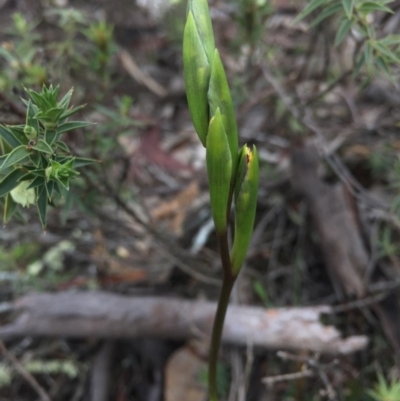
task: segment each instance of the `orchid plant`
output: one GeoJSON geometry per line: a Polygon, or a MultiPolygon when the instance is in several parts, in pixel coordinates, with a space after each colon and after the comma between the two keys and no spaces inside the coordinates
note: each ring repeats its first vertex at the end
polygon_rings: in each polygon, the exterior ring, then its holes
{"type": "Polygon", "coordinates": [[[200,140],[206,149],[206,160],[209,184],[211,210],[218,239],[223,272],[223,281],[212,333],[209,361],[208,382],[210,401],[218,401],[217,385],[217,363],[224,321],[232,289],[246,257],[253,230],[257,201],[259,166],[256,147],[245,145],[239,150],[238,141],[238,131],[233,104],[226,76],[219,52],[215,47],[213,30],[207,0],[189,0],[183,42],[183,62],[187,99],[194,126],[200,140]],[[230,249],[228,237],[231,218],[232,203],[234,226],[233,244],[230,249]]]}

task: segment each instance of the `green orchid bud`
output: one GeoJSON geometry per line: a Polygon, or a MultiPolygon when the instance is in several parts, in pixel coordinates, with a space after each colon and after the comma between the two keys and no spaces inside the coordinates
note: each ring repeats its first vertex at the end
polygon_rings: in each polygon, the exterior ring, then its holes
{"type": "Polygon", "coordinates": [[[221,113],[224,127],[228,138],[229,146],[232,156],[233,172],[236,172],[237,166],[239,160],[238,151],[238,133],[234,109],[230,91],[225,72],[218,50],[215,48],[211,69],[211,73],[208,96],[211,117],[215,114],[216,109],[219,108],[221,113]]]}
{"type": "Polygon", "coordinates": [[[209,63],[211,66],[211,63],[215,47],[214,37],[211,19],[207,0],[189,0],[187,7],[187,14],[192,13],[200,40],[209,63]]]}
{"type": "Polygon", "coordinates": [[[257,150],[255,146],[251,149],[245,144],[240,154],[239,164],[238,168],[234,194],[235,212],[235,235],[231,255],[232,274],[237,275],[245,259],[250,242],[253,229],[257,203],[258,183],[259,167],[257,150]]]}
{"type": "Polygon", "coordinates": [[[184,31],[183,50],[183,54],[184,74],[187,99],[189,108],[195,129],[203,145],[206,146],[206,139],[208,131],[209,119],[209,110],[207,93],[209,84],[210,74],[210,64],[208,59],[202,42],[198,32],[193,14],[189,11],[184,31]]]}
{"type": "Polygon", "coordinates": [[[229,197],[230,193],[232,169],[232,158],[226,133],[224,128],[221,114],[218,107],[214,116],[211,120],[207,137],[207,147],[206,158],[210,192],[210,198],[212,214],[217,234],[221,234],[226,233],[227,227],[227,217],[229,197]]]}

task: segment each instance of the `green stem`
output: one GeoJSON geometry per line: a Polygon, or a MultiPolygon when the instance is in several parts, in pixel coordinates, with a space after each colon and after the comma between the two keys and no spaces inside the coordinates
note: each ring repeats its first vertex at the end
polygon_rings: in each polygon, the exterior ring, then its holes
{"type": "Polygon", "coordinates": [[[223,281],[212,331],[209,361],[208,379],[209,393],[210,401],[218,401],[217,374],[218,355],[220,346],[224,322],[231,292],[237,276],[232,275],[229,250],[227,236],[227,232],[218,236],[221,258],[224,274],[223,281]]]}

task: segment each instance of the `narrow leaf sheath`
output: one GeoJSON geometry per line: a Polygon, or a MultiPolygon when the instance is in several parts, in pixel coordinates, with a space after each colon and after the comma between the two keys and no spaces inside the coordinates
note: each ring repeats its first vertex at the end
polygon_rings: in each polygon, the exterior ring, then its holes
{"type": "Polygon", "coordinates": [[[208,175],[210,192],[211,210],[216,230],[219,235],[226,233],[227,227],[227,212],[230,190],[230,186],[232,171],[232,159],[227,137],[223,124],[219,107],[216,111],[215,116],[211,119],[207,139],[207,149],[206,158],[208,175]]]}
{"type": "Polygon", "coordinates": [[[231,255],[232,271],[234,275],[238,274],[245,259],[252,235],[257,204],[258,182],[259,171],[257,150],[254,145],[252,151],[246,144],[242,149],[240,157],[236,181],[234,197],[235,207],[235,235],[231,255]]]}
{"type": "Polygon", "coordinates": [[[189,0],[187,9],[189,14],[190,13],[193,15],[199,36],[208,60],[210,65],[215,47],[214,37],[211,19],[207,0],[189,0]]]}
{"type": "Polygon", "coordinates": [[[195,129],[203,145],[206,146],[206,139],[208,130],[209,118],[209,110],[207,93],[209,84],[210,74],[210,65],[208,60],[197,30],[194,18],[191,12],[189,11],[184,33],[183,48],[183,54],[184,74],[187,98],[189,108],[195,129]]]}
{"type": "Polygon", "coordinates": [[[230,91],[225,72],[218,50],[215,48],[212,64],[210,82],[208,93],[208,98],[210,106],[210,113],[212,117],[215,113],[216,109],[219,108],[221,113],[223,123],[227,137],[232,157],[232,163],[233,179],[235,177],[238,161],[238,133],[234,109],[230,91]]]}

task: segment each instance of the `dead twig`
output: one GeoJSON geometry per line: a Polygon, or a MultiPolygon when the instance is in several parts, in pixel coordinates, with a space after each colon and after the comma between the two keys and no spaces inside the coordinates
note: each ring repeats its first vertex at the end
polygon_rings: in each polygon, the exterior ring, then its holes
{"type": "MultiPolygon", "coordinates": [[[[200,332],[210,335],[216,307],[215,302],[200,302],[162,297],[130,297],[100,292],[86,292],[66,291],[53,294],[46,293],[29,295],[14,302],[15,311],[18,316],[14,322],[0,327],[0,338],[13,338],[26,335],[35,336],[91,337],[108,339],[117,338],[134,338],[150,336],[169,339],[182,340],[196,337],[193,327],[197,327],[200,332]]],[[[309,350],[315,352],[339,354],[349,354],[365,348],[368,342],[367,336],[354,336],[342,339],[339,331],[334,326],[325,326],[319,321],[320,315],[332,311],[329,306],[267,309],[261,307],[239,306],[233,305],[228,308],[223,335],[223,342],[245,346],[249,344],[254,346],[277,349],[309,350]]]]}

